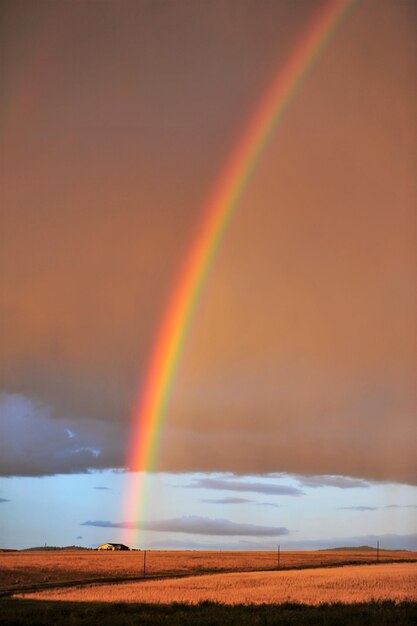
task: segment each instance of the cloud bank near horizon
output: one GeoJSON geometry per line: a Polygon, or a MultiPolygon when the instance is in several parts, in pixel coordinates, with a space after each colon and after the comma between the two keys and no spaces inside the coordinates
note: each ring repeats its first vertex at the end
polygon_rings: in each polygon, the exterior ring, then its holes
{"type": "Polygon", "coordinates": [[[303,491],[295,487],[264,482],[234,480],[219,478],[204,477],[192,479],[194,481],[184,488],[199,489],[204,488],[214,490],[223,490],[237,492],[251,492],[269,495],[292,496],[300,496],[305,495],[303,491]]]}
{"type": "Polygon", "coordinates": [[[370,487],[370,483],[367,481],[358,479],[354,479],[348,476],[337,476],[327,475],[317,476],[314,475],[310,476],[296,476],[302,486],[311,488],[332,487],[343,489],[365,488],[370,487]]]}
{"type": "Polygon", "coordinates": [[[337,510],[350,510],[362,512],[367,511],[373,511],[378,510],[379,507],[367,506],[362,506],[358,505],[360,506],[349,506],[337,507],[337,510]]]}
{"type": "Polygon", "coordinates": [[[212,499],[202,499],[199,501],[203,503],[224,504],[239,504],[253,502],[250,500],[245,498],[233,497],[224,497],[226,498],[212,499]]]}
{"type": "MultiPolygon", "coordinates": [[[[331,538],[324,540],[319,539],[294,541],[284,539],[279,543],[285,554],[285,550],[315,550],[339,548],[368,546],[376,550],[377,540],[380,544],[380,549],[417,551],[417,533],[403,535],[397,534],[347,536],[343,537],[331,538]]],[[[220,542],[200,541],[194,541],[188,539],[173,539],[148,542],[149,548],[162,549],[229,550],[267,550],[276,551],[276,541],[261,541],[241,539],[237,541],[220,542]]]]}
{"type": "Polygon", "coordinates": [[[183,516],[183,517],[165,520],[133,522],[89,521],[85,521],[79,525],[84,526],[91,526],[101,528],[118,528],[148,530],[160,532],[194,534],[212,536],[256,536],[261,537],[274,536],[283,536],[289,534],[289,529],[282,527],[273,527],[253,524],[232,522],[226,519],[215,519],[199,516],[183,516]]]}
{"type": "Polygon", "coordinates": [[[337,507],[337,510],[349,510],[361,512],[372,511],[387,509],[400,509],[417,508],[417,505],[411,504],[401,504],[403,505],[395,504],[379,506],[366,506],[362,505],[354,506],[347,506],[337,507]]]}

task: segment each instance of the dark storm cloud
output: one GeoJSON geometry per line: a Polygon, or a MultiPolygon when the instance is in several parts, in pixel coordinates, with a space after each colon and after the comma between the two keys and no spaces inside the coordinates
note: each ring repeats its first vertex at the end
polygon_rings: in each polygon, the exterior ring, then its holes
{"type": "MultiPolygon", "coordinates": [[[[0,351],[2,359],[0,389],[48,408],[46,414],[31,407],[13,423],[2,411],[0,474],[36,476],[125,466],[132,412],[143,389],[147,364],[167,301],[206,204],[207,195],[247,125],[247,118],[315,14],[318,3],[239,0],[202,2],[20,2],[1,3],[2,47],[6,61],[1,84],[7,99],[1,140],[2,242],[0,351]]],[[[416,483],[415,438],[415,148],[416,71],[415,38],[416,2],[364,3],[347,21],[304,84],[250,181],[208,279],[190,332],[162,431],[155,470],[175,472],[230,472],[243,475],[282,472],[315,476],[309,486],[350,486],[319,481],[318,475],[416,483]]]]}
{"type": "Polygon", "coordinates": [[[342,489],[362,488],[366,488],[370,487],[370,483],[366,481],[352,478],[345,476],[311,476],[297,477],[301,485],[312,488],[321,487],[334,487],[342,489]]]}
{"type": "Polygon", "coordinates": [[[205,503],[224,504],[238,504],[252,502],[251,500],[245,498],[233,497],[224,497],[226,498],[214,499],[202,499],[199,501],[205,503]]]}
{"type": "Polygon", "coordinates": [[[1,498],[0,499],[0,503],[8,502],[10,501],[9,499],[1,498]]]}
{"type": "Polygon", "coordinates": [[[183,516],[185,517],[147,522],[121,522],[99,521],[87,521],[80,524],[83,526],[92,526],[102,528],[120,528],[148,530],[162,532],[174,532],[190,534],[224,536],[280,536],[289,534],[289,530],[283,527],[273,527],[251,524],[234,522],[224,519],[214,519],[198,516],[183,516]]]}
{"type": "Polygon", "coordinates": [[[217,490],[252,492],[273,495],[298,496],[305,495],[300,489],[294,487],[263,482],[257,482],[233,480],[228,479],[204,477],[205,478],[200,478],[194,479],[193,483],[186,486],[188,488],[203,488],[217,490]]]}
{"type": "Polygon", "coordinates": [[[85,472],[94,469],[101,469],[120,466],[122,462],[123,449],[120,442],[119,431],[116,423],[87,419],[70,420],[60,419],[52,419],[49,408],[30,401],[20,395],[0,394],[1,424],[2,439],[0,461],[0,474],[16,476],[37,476],[85,472]]]}

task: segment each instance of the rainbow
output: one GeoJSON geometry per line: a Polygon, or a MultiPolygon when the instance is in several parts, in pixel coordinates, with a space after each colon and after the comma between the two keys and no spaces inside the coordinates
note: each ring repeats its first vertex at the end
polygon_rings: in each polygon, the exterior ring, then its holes
{"type": "MultiPolygon", "coordinates": [[[[162,426],[176,371],[193,314],[213,262],[225,233],[253,172],[272,136],[308,73],[318,60],[329,41],[357,0],[331,0],[326,2],[310,24],[284,67],[280,67],[273,81],[261,99],[243,134],[222,171],[211,196],[202,211],[202,220],[200,230],[186,258],[172,291],[150,360],[143,392],[133,416],[133,424],[126,466],[133,472],[130,476],[125,499],[125,521],[137,517],[146,498],[146,486],[143,472],[153,470],[159,433],[162,426]]],[[[130,528],[134,526],[132,522],[125,525],[130,528]]]]}

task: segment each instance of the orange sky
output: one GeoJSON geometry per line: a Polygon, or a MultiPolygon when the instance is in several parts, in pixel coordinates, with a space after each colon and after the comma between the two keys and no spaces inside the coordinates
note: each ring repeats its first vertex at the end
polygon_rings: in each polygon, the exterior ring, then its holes
{"type": "MultiPolygon", "coordinates": [[[[4,70],[2,260],[0,287],[3,315],[0,338],[3,366],[0,391],[24,395],[50,408],[52,420],[95,421],[98,431],[104,423],[126,441],[131,411],[169,290],[196,227],[205,198],[254,105],[320,2],[226,2],[40,3],[35,11],[31,2],[3,3],[4,70]]],[[[372,0],[360,3],[307,80],[268,149],[237,212],[211,274],[190,334],[167,418],[157,467],[171,471],[293,472],[334,474],[415,482],[416,230],[415,216],[416,108],[416,3],[372,0]]],[[[121,452],[113,450],[110,438],[104,445],[110,466],[124,464],[121,452]]]]}

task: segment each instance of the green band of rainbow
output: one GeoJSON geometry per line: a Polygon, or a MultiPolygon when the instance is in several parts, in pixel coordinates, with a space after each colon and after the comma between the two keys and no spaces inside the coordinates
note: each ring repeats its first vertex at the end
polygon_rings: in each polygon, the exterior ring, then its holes
{"type": "MultiPolygon", "coordinates": [[[[280,68],[271,85],[260,101],[242,136],[225,167],[211,197],[202,212],[203,217],[200,231],[187,256],[172,293],[151,357],[144,389],[134,414],[131,438],[126,465],[131,471],[149,471],[153,470],[159,432],[163,422],[178,362],[182,352],[192,316],[211,267],[226,230],[259,160],[305,77],[317,61],[330,39],[357,0],[331,0],[325,4],[307,29],[285,66],[280,68]]],[[[135,474],[127,488],[125,521],[139,514],[139,505],[145,499],[143,477],[135,474]]]]}

